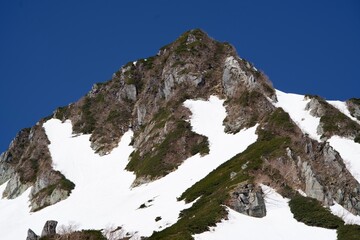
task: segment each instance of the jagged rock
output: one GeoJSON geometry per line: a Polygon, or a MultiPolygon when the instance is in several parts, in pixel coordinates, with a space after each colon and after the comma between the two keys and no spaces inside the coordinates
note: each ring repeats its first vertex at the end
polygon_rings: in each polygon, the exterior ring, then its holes
{"type": "Polygon", "coordinates": [[[26,240],[39,240],[40,237],[34,233],[31,229],[28,229],[27,237],[26,240]]]}
{"type": "Polygon", "coordinates": [[[326,112],[324,108],[317,98],[311,98],[311,99],[307,104],[305,108],[305,110],[309,110],[311,115],[317,117],[322,117],[325,113],[326,112]]]}
{"type": "Polygon", "coordinates": [[[229,201],[229,206],[233,209],[239,212],[250,216],[257,217],[262,217],[266,216],[266,208],[263,196],[264,195],[260,187],[254,187],[254,185],[245,183],[246,184],[240,184],[231,194],[231,198],[229,201]]]}
{"type": "Polygon", "coordinates": [[[56,235],[56,227],[58,222],[53,220],[48,220],[45,224],[42,231],[41,236],[42,237],[51,237],[56,235]]]}
{"type": "Polygon", "coordinates": [[[146,111],[147,113],[145,106],[141,105],[138,105],[137,108],[137,123],[140,127],[144,122],[145,117],[146,115],[146,111]]]}
{"type": "Polygon", "coordinates": [[[134,84],[127,84],[124,86],[125,98],[132,100],[132,101],[136,101],[137,96],[137,92],[136,87],[134,84]]]}
{"type": "Polygon", "coordinates": [[[11,162],[11,155],[7,152],[5,152],[0,155],[0,185],[1,185],[7,181],[14,175],[14,171],[13,167],[8,163],[11,162]]]}
{"type": "Polygon", "coordinates": [[[307,162],[304,162],[303,161],[301,171],[302,169],[302,174],[304,175],[305,179],[305,192],[307,195],[308,196],[316,199],[320,201],[321,202],[323,202],[325,197],[324,195],[324,191],[323,187],[318,181],[310,166],[307,162]]]}
{"type": "Polygon", "coordinates": [[[24,192],[30,187],[30,184],[25,184],[21,183],[19,175],[16,172],[10,179],[7,184],[5,189],[3,193],[3,196],[4,198],[13,199],[19,196],[24,192]]]}
{"type": "Polygon", "coordinates": [[[358,99],[352,98],[354,99],[351,99],[347,101],[346,100],[346,104],[352,116],[358,119],[359,121],[360,119],[360,107],[359,103],[360,103],[359,99],[358,99]]]}
{"type": "Polygon", "coordinates": [[[50,195],[46,195],[40,199],[32,199],[31,202],[31,211],[33,212],[41,209],[45,207],[50,206],[56,203],[65,199],[69,196],[69,192],[65,190],[57,188],[55,188],[50,195]]]}
{"type": "Polygon", "coordinates": [[[238,88],[239,84],[244,84],[248,89],[252,89],[255,85],[255,81],[254,76],[250,74],[248,75],[240,66],[239,62],[232,56],[229,56],[225,61],[224,69],[222,78],[222,82],[224,89],[225,94],[230,97],[232,97],[235,93],[236,89],[238,88]]]}

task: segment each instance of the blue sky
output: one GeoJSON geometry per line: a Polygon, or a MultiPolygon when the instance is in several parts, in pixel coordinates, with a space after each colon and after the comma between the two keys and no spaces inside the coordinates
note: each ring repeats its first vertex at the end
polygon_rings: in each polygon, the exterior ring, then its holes
{"type": "Polygon", "coordinates": [[[99,0],[95,1],[43,0],[0,0],[0,7],[0,152],[4,151],[20,129],[34,125],[40,118],[50,115],[55,108],[75,101],[89,91],[93,83],[109,80],[113,72],[129,61],[154,55],[160,47],[173,41],[181,34],[189,29],[200,28],[219,41],[227,41],[235,46],[240,56],[248,60],[268,75],[276,88],[288,92],[316,94],[326,98],[343,100],[353,97],[360,98],[359,86],[360,54],[360,1],[355,0],[293,1],[242,0],[202,1],[187,0],[177,1],[164,0],[154,1],[111,1],[99,0]]]}

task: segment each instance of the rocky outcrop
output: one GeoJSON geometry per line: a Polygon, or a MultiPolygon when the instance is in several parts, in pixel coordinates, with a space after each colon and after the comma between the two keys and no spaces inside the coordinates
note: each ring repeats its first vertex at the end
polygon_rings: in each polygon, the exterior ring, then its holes
{"type": "Polygon", "coordinates": [[[331,136],[336,135],[346,137],[354,138],[360,135],[360,125],[341,112],[336,108],[327,102],[319,96],[306,96],[307,99],[310,99],[306,106],[306,110],[309,110],[311,115],[315,116],[320,118],[320,123],[317,129],[317,134],[321,135],[321,139],[324,140],[331,137],[331,136]]]}
{"type": "Polygon", "coordinates": [[[2,197],[10,199],[13,199],[19,196],[28,189],[31,185],[31,183],[22,183],[18,174],[16,172],[10,179],[7,184],[2,197]]]}
{"type": "Polygon", "coordinates": [[[26,191],[30,187],[32,187],[31,193],[29,197],[32,211],[38,210],[67,198],[70,193],[71,189],[67,187],[59,187],[64,185],[60,183],[70,182],[59,172],[53,170],[50,153],[48,147],[49,141],[42,126],[44,119],[37,123],[34,127],[22,130],[11,143],[9,149],[0,156],[0,183],[8,181],[2,197],[10,199],[16,198],[26,191]]]}
{"type": "Polygon", "coordinates": [[[240,66],[239,62],[232,56],[228,57],[227,57],[225,61],[223,74],[222,78],[222,82],[225,94],[229,97],[233,97],[236,92],[237,88],[238,90],[239,85],[244,85],[247,89],[251,91],[255,86],[255,80],[254,76],[250,73],[245,72],[240,66]]]}
{"type": "Polygon", "coordinates": [[[41,236],[38,236],[33,230],[29,229],[28,228],[28,232],[26,240],[31,240],[48,239],[52,239],[57,235],[56,232],[56,227],[58,223],[57,221],[51,220],[47,220],[42,230],[41,236]]]}
{"type": "Polygon", "coordinates": [[[251,216],[260,218],[266,216],[266,208],[264,198],[264,194],[260,187],[256,187],[252,184],[245,183],[241,184],[237,187],[230,193],[231,197],[228,203],[231,208],[238,212],[251,216]]]}
{"type": "Polygon", "coordinates": [[[48,220],[45,224],[42,231],[41,236],[42,237],[52,237],[56,235],[56,227],[58,223],[57,221],[52,220],[48,220]]]}
{"type": "Polygon", "coordinates": [[[27,237],[26,240],[39,240],[40,238],[39,236],[34,233],[31,229],[28,229],[27,237]]]}
{"type": "Polygon", "coordinates": [[[357,98],[353,98],[346,101],[346,104],[348,108],[351,115],[356,118],[360,121],[360,99],[357,98]]]}
{"type": "Polygon", "coordinates": [[[318,200],[327,206],[331,206],[334,200],[341,205],[354,214],[359,215],[360,213],[360,185],[353,177],[346,168],[340,155],[327,143],[319,143],[310,139],[309,141],[305,143],[305,151],[306,155],[298,156],[297,164],[299,166],[301,178],[303,178],[305,186],[304,191],[308,196],[318,200]]]}

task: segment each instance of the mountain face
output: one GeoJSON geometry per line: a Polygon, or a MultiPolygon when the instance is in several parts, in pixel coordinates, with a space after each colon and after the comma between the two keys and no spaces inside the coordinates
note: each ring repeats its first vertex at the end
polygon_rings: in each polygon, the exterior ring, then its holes
{"type": "MultiPolygon", "coordinates": [[[[279,218],[290,216],[289,224],[294,224],[294,239],[303,239],[316,233],[304,229],[297,221],[322,228],[316,229],[317,239],[358,239],[360,232],[358,225],[360,212],[360,165],[356,160],[360,155],[360,100],[355,98],[346,102],[328,101],[318,96],[289,94],[276,90],[266,76],[247,61],[239,57],[232,45],[214,40],[198,29],[186,32],[174,42],[161,48],[156,56],[128,63],[115,72],[110,81],[94,84],[90,92],[76,102],[56,109],[52,115],[41,120],[31,128],[21,130],[11,143],[8,150],[0,155],[0,188],[3,198],[0,202],[0,227],[5,239],[25,238],[27,228],[31,227],[37,234],[46,220],[53,219],[66,224],[74,220],[84,229],[105,229],[101,233],[109,239],[136,239],[141,236],[151,239],[229,239],[241,226],[236,227],[236,221],[258,221],[254,226],[275,222],[274,209],[281,209],[279,218]],[[271,207],[271,199],[277,199],[277,208],[271,207]],[[14,224],[21,219],[20,232],[14,224]],[[228,222],[233,222],[233,227],[225,231],[228,222]],[[210,226],[214,233],[208,232],[210,226]]],[[[99,231],[75,231],[71,224],[57,235],[53,232],[45,235],[51,239],[99,239],[99,231]]],[[[247,228],[243,228],[241,233],[244,237],[247,228]]],[[[30,235],[38,239],[32,230],[30,235]]]]}

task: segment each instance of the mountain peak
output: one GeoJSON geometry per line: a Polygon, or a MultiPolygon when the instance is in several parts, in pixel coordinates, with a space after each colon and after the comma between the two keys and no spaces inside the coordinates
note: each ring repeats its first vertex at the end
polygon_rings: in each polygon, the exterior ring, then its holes
{"type": "MultiPolygon", "coordinates": [[[[194,234],[203,232],[226,217],[230,208],[239,213],[257,217],[267,217],[266,194],[262,191],[271,187],[284,196],[290,198],[302,206],[308,202],[321,211],[335,201],[354,214],[360,214],[360,185],[347,169],[340,154],[325,141],[335,134],[359,143],[360,127],[356,119],[360,114],[358,98],[349,101],[349,114],[345,111],[346,105],[341,106],[343,113],[336,107],[317,97],[286,94],[275,90],[267,77],[248,61],[238,56],[235,49],[229,44],[216,41],[199,28],[184,33],[173,42],[161,48],[158,55],[127,63],[118,70],[109,81],[95,84],[90,92],[74,103],[56,109],[50,118],[43,119],[35,126],[20,133],[5,153],[0,156],[0,184],[4,183],[3,197],[16,198],[28,190],[32,211],[40,211],[47,207],[55,209],[63,204],[54,204],[60,201],[67,201],[67,209],[76,208],[75,197],[90,199],[105,199],[99,209],[109,201],[112,214],[125,214],[122,221],[115,224],[127,227],[153,239],[189,239],[194,234]],[[179,206],[178,199],[193,203],[180,208],[163,206],[179,206]],[[299,198],[297,193],[300,189],[314,200],[299,198]],[[143,218],[145,225],[137,225],[137,220],[143,218]],[[173,216],[169,221],[168,212],[173,216]],[[150,209],[152,213],[143,215],[150,209]]],[[[341,220],[335,218],[335,226],[322,223],[324,227],[336,228],[343,224],[341,220]]],[[[302,211],[295,206],[294,217],[301,217],[302,211]]],[[[101,228],[101,223],[91,228],[101,228]]]]}

